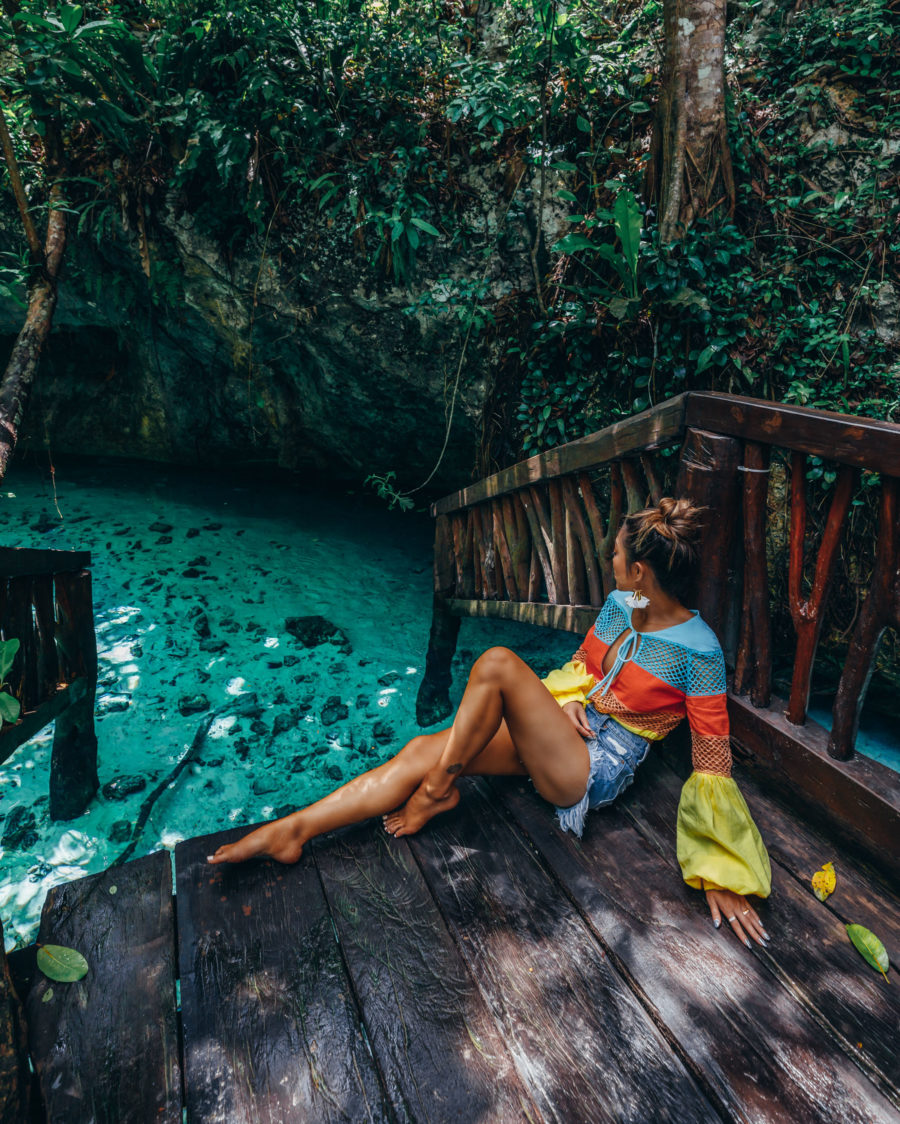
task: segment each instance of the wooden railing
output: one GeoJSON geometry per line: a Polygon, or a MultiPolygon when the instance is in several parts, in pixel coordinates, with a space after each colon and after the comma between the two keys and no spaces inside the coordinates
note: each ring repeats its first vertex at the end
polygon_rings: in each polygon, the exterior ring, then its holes
{"type": "Polygon", "coordinates": [[[900,502],[900,425],[728,395],[690,392],[582,439],[523,461],[433,504],[436,521],[434,614],[425,676],[418,699],[418,720],[428,725],[449,713],[450,664],[461,616],[494,616],[584,633],[589,628],[613,583],[610,553],[622,516],[668,493],[687,496],[709,508],[696,606],[719,636],[733,672],[733,699],[747,696],[755,709],[772,708],[772,641],[769,552],[773,541],[768,511],[778,506],[770,481],[770,467],[789,490],[789,610],[797,641],[786,716],[788,728],[805,724],[810,684],[822,623],[851,504],[861,494],[860,469],[881,475],[876,490],[868,477],[867,497],[880,490],[874,569],[865,601],[852,629],[849,650],[835,698],[828,752],[838,760],[851,757],[862,703],[882,633],[887,626],[900,627],[900,502]],[[810,456],[833,462],[836,475],[820,542],[807,544],[807,469],[810,456]]]}
{"type": "Polygon", "coordinates": [[[97,672],[97,656],[93,617],[89,552],[0,548],[0,633],[3,639],[19,639],[20,647],[7,677],[7,690],[22,703],[18,721],[0,728],[0,762],[5,760],[21,745],[51,721],[56,720],[50,772],[50,814],[52,819],[70,819],[82,813],[97,789],[97,747],[93,717],[97,672]]]}

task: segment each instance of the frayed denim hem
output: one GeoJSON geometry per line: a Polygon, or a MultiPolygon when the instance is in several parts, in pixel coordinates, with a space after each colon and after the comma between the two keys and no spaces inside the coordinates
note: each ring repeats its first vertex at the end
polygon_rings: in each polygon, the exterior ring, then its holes
{"type": "Polygon", "coordinates": [[[563,831],[572,831],[580,840],[582,838],[589,804],[589,796],[587,790],[582,799],[575,804],[566,808],[556,808],[557,819],[563,831]]]}

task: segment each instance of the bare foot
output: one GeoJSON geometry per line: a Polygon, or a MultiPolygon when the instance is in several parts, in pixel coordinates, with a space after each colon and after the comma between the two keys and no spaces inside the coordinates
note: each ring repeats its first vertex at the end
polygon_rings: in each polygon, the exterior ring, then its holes
{"type": "Polygon", "coordinates": [[[262,826],[234,843],[221,846],[207,859],[211,864],[243,862],[258,856],[268,856],[279,862],[288,864],[297,862],[301,856],[304,844],[300,836],[299,827],[293,815],[262,826]]]}
{"type": "Polygon", "coordinates": [[[444,797],[437,799],[428,796],[422,787],[416,790],[402,808],[383,817],[383,821],[386,831],[395,837],[416,833],[435,815],[450,810],[458,804],[460,799],[459,789],[454,785],[444,797]]]}

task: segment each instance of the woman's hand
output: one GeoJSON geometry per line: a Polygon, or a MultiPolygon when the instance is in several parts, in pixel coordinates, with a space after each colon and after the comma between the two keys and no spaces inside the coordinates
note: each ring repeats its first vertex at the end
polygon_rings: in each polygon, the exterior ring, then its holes
{"type": "Polygon", "coordinates": [[[586,739],[590,739],[594,736],[593,731],[588,723],[584,705],[576,701],[563,705],[563,711],[572,722],[579,734],[586,739]]]}
{"type": "Polygon", "coordinates": [[[750,937],[763,947],[767,946],[769,938],[757,914],[744,896],[728,890],[709,889],[705,891],[714,924],[718,929],[723,916],[735,933],[748,947],[752,947],[750,937]]]}

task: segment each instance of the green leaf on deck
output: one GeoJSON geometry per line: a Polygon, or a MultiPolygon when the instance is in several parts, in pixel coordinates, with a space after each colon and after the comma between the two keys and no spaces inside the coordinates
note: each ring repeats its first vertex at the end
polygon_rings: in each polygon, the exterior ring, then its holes
{"type": "Polygon", "coordinates": [[[53,997],[54,993],[52,988],[48,988],[44,994],[42,998],[42,1003],[47,1003],[51,1001],[53,997]]]}
{"type": "Polygon", "coordinates": [[[19,716],[21,708],[20,702],[8,693],[4,692],[0,692],[0,717],[4,721],[10,723],[15,723],[19,716]]]}
{"type": "Polygon", "coordinates": [[[51,979],[60,982],[74,982],[84,977],[88,971],[88,964],[83,955],[70,947],[48,944],[41,946],[37,954],[37,964],[40,970],[51,979]]]}
{"type": "Polygon", "coordinates": [[[113,885],[109,887],[109,893],[114,896],[117,892],[117,888],[118,889],[116,885],[113,885]]]}
{"type": "Polygon", "coordinates": [[[834,891],[836,884],[836,876],[832,862],[826,862],[821,869],[812,876],[811,885],[815,895],[820,902],[824,902],[829,895],[834,891]]]}
{"type": "Polygon", "coordinates": [[[849,937],[860,954],[870,966],[881,972],[887,980],[886,973],[889,967],[889,958],[883,943],[870,930],[858,924],[852,924],[845,926],[849,937]]]}
{"type": "Polygon", "coordinates": [[[20,641],[16,638],[11,638],[4,641],[0,641],[0,682],[4,681],[7,674],[11,667],[20,646],[20,641]]]}

